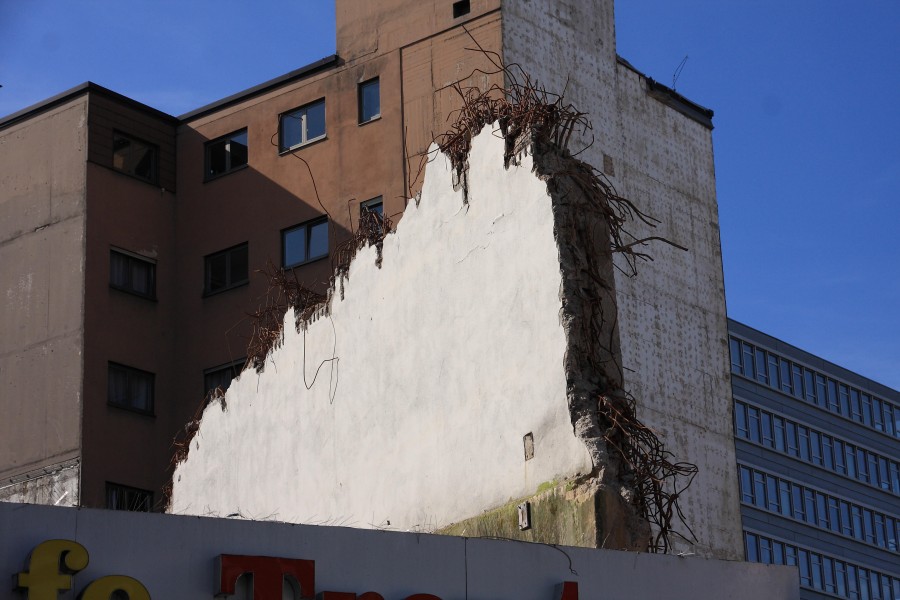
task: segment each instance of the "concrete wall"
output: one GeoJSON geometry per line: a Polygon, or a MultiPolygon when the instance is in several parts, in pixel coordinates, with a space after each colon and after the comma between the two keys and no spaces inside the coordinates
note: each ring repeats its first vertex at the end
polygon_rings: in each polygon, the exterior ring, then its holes
{"type": "MultiPolygon", "coordinates": [[[[470,0],[469,12],[454,19],[453,0],[412,1],[408,0],[383,0],[377,3],[366,3],[353,0],[336,0],[337,54],[349,62],[371,54],[393,52],[420,41],[435,34],[440,34],[462,23],[470,25],[469,20],[476,19],[499,9],[501,0],[470,0]]],[[[453,54],[449,52],[447,58],[454,59],[453,54]]]]}
{"type": "MultiPolygon", "coordinates": [[[[470,86],[486,91],[493,85],[503,86],[503,76],[491,62],[494,57],[485,55],[476,49],[476,43],[488,51],[499,52],[501,48],[501,20],[499,11],[494,11],[465,23],[465,29],[458,27],[441,32],[410,44],[400,49],[403,79],[402,92],[404,127],[404,146],[407,157],[408,184],[407,197],[414,197],[421,189],[423,178],[418,170],[424,155],[435,138],[448,130],[452,123],[451,115],[461,107],[462,100],[454,84],[459,83],[460,89],[465,90],[470,86]]],[[[423,6],[429,3],[416,3],[423,6]]]]}
{"type": "Polygon", "coordinates": [[[85,169],[87,130],[86,96],[81,96],[0,132],[0,306],[0,430],[0,480],[80,455],[81,435],[85,210],[85,169]]]}
{"type": "Polygon", "coordinates": [[[711,132],[707,128],[646,95],[646,79],[622,65],[618,66],[617,103],[619,149],[615,153],[616,183],[622,194],[635,200],[640,208],[661,221],[656,228],[634,227],[637,235],[660,235],[687,248],[687,252],[659,243],[647,247],[654,260],[640,264],[635,279],[616,274],[626,387],[636,396],[641,417],[658,432],[678,458],[699,465],[697,479],[681,500],[687,519],[700,540],[692,551],[723,558],[743,557],[733,439],[725,305],[711,132]]]}
{"type": "Polygon", "coordinates": [[[78,506],[80,497],[81,460],[76,458],[54,464],[47,465],[39,469],[19,474],[0,482],[0,501],[8,502],[65,506],[78,506]]]}
{"type": "Polygon", "coordinates": [[[790,600],[798,599],[797,568],[601,550],[517,543],[508,541],[270,523],[8,504],[0,506],[0,572],[10,575],[26,571],[26,557],[38,544],[51,539],[69,539],[83,545],[90,558],[85,570],[74,575],[73,591],[59,597],[73,597],[102,576],[123,575],[135,578],[145,586],[151,598],[175,600],[210,598],[216,593],[216,559],[223,554],[313,560],[314,593],[329,591],[360,595],[370,590],[389,600],[429,594],[439,599],[551,600],[561,582],[577,584],[577,595],[566,596],[572,599],[665,598],[671,600],[755,599],[790,600]]]}
{"type": "Polygon", "coordinates": [[[543,482],[590,471],[591,461],[583,443],[574,435],[567,405],[563,359],[567,343],[560,322],[560,268],[547,186],[532,174],[530,159],[507,171],[503,169],[503,141],[486,129],[476,138],[470,158],[470,204],[453,188],[450,169],[442,155],[428,166],[421,203],[410,203],[396,233],[385,238],[382,268],[375,267],[376,248],[362,249],[331,302],[331,311],[297,334],[288,314],[285,344],[272,355],[262,376],[247,371],[228,390],[225,411],[217,403],[208,407],[187,459],[175,472],[172,513],[275,516],[281,520],[429,530],[535,492],[543,482]],[[526,462],[522,436],[534,436],[534,458],[526,462]]]}
{"type": "MultiPolygon", "coordinates": [[[[613,0],[566,0],[552,3],[506,0],[503,5],[503,53],[506,64],[517,63],[551,92],[566,90],[566,99],[592,119],[593,131],[572,141],[573,152],[594,143],[578,157],[605,171],[620,193],[636,203],[639,209],[662,222],[655,230],[633,223],[630,228],[636,236],[660,235],[690,249],[687,253],[656,242],[645,249],[655,260],[638,264],[639,276],[631,278],[618,271],[615,277],[619,332],[626,389],[637,398],[638,415],[658,432],[677,459],[697,463],[701,470],[691,488],[680,498],[688,521],[700,541],[690,551],[730,559],[741,555],[740,523],[731,426],[724,293],[710,130],[646,94],[646,79],[616,61],[613,0]]],[[[618,265],[628,270],[619,255],[618,265]]]]}

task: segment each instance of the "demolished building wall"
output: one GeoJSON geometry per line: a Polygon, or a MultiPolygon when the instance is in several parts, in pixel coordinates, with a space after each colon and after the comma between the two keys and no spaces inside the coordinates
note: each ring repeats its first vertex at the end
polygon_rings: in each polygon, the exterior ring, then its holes
{"type": "Polygon", "coordinates": [[[503,169],[504,140],[486,129],[475,141],[469,157],[469,197],[454,189],[452,169],[443,155],[427,166],[422,200],[410,203],[396,232],[384,238],[380,269],[375,246],[362,249],[333,293],[329,306],[297,333],[290,313],[283,345],[274,351],[260,376],[248,370],[229,389],[222,403],[207,408],[186,460],[175,470],[171,512],[269,517],[290,521],[433,530],[515,498],[534,494],[541,484],[590,473],[593,463],[584,442],[575,436],[566,402],[565,333],[560,317],[560,261],[554,234],[553,205],[545,183],[533,175],[530,156],[508,170],[503,169]],[[533,438],[533,457],[526,458],[524,436],[533,438]]]}
{"type": "Polygon", "coordinates": [[[688,116],[650,95],[652,82],[616,57],[613,0],[567,0],[551,3],[505,0],[503,20],[503,60],[506,65],[516,64],[547,89],[565,91],[566,101],[590,113],[594,128],[574,137],[571,150],[606,174],[620,193],[660,222],[653,229],[635,220],[631,231],[636,237],[659,236],[687,249],[661,244],[647,251],[654,260],[639,262],[637,278],[621,255],[616,258],[615,289],[625,390],[635,398],[639,417],[658,433],[676,457],[696,463],[700,470],[692,486],[681,495],[681,506],[698,540],[680,545],[681,550],[733,560],[743,555],[733,441],[731,435],[730,382],[727,361],[727,330],[710,121],[688,116]]]}
{"type": "MultiPolygon", "coordinates": [[[[482,0],[472,3],[472,14],[460,20],[448,2],[400,0],[370,6],[349,0],[338,2],[338,10],[369,11],[352,19],[354,27],[339,29],[338,54],[288,83],[195,111],[179,130],[179,192],[178,243],[171,255],[160,250],[160,304],[130,305],[124,296],[108,306],[87,301],[85,309],[93,340],[109,338],[78,373],[93,390],[89,404],[67,422],[81,418],[94,453],[85,452],[81,502],[103,506],[106,480],[152,490],[162,478],[162,463],[150,455],[167,444],[172,430],[169,409],[190,404],[202,369],[241,357],[241,350],[219,342],[223,329],[242,316],[257,283],[210,299],[198,292],[206,256],[246,239],[254,256],[278,256],[282,228],[323,216],[309,189],[317,187],[295,160],[269,146],[279,113],[328,95],[329,141],[303,150],[317,176],[334,243],[352,226],[360,200],[382,194],[387,215],[404,202],[398,191],[415,179],[415,160],[399,151],[415,154],[457,107],[453,82],[467,79],[486,89],[499,79],[482,55],[471,49],[469,34],[495,58],[521,63],[549,89],[563,92],[594,119],[593,143],[582,155],[609,175],[623,193],[663,222],[655,232],[690,249],[689,253],[659,245],[652,252],[658,262],[642,264],[640,277],[604,276],[615,293],[617,320],[610,352],[623,371],[624,389],[635,395],[641,415],[663,434],[678,457],[702,464],[697,484],[684,495],[701,553],[734,557],[740,553],[736,489],[731,463],[725,358],[724,336],[724,313],[709,129],[650,96],[649,81],[616,59],[611,1],[584,0],[541,3],[512,0],[482,0]],[[155,419],[136,418],[105,403],[108,363],[119,361],[157,373],[159,404],[155,419]],[[211,185],[198,175],[204,168],[204,142],[249,125],[253,150],[251,167],[211,185]],[[377,76],[381,82],[383,118],[361,129],[357,120],[357,82],[377,76]],[[134,343],[132,327],[103,327],[114,313],[161,344],[134,343]],[[162,287],[175,270],[179,279],[167,281],[188,300],[174,310],[162,287]],[[267,198],[265,209],[247,212],[247,194],[267,198]],[[150,314],[172,310],[178,314],[157,326],[150,314]],[[94,469],[100,458],[115,462],[115,468],[94,469]],[[353,166],[322,171],[316,164],[353,166]],[[158,467],[151,478],[141,464],[158,467]],[[128,336],[106,336],[109,331],[128,331],[128,336]],[[176,355],[165,351],[177,337],[176,355]],[[376,147],[379,160],[368,160],[376,147]]],[[[147,221],[132,209],[134,181],[102,188],[117,209],[102,213],[115,236],[91,226],[87,271],[96,291],[111,293],[105,276],[107,244],[135,250],[156,261],[156,242],[117,237],[132,229],[145,233],[147,221]],[[122,228],[118,210],[139,223],[122,228]]],[[[299,268],[299,278],[310,283],[329,270],[325,259],[299,268]]],[[[393,327],[377,331],[390,352],[404,340],[393,327]]],[[[166,198],[143,198],[160,210],[173,197],[142,181],[145,191],[166,198]]],[[[352,438],[333,450],[341,455],[358,451],[352,438]]],[[[553,481],[528,481],[528,494],[553,481]]],[[[4,377],[20,377],[26,371],[2,368],[4,377]]],[[[102,169],[91,158],[89,181],[102,169]]],[[[55,382],[23,375],[43,387],[55,382]]],[[[64,268],[78,253],[68,253],[66,261],[53,261],[64,268]]],[[[517,242],[528,257],[530,239],[517,242]]],[[[156,233],[162,248],[171,234],[156,233]]],[[[569,494],[568,484],[550,487],[569,494]]],[[[0,261],[0,271],[17,267],[0,261]]],[[[519,407],[511,401],[503,416],[519,407]]],[[[45,410],[38,402],[25,409],[45,410]]],[[[598,469],[598,453],[590,467],[598,469]]]]}

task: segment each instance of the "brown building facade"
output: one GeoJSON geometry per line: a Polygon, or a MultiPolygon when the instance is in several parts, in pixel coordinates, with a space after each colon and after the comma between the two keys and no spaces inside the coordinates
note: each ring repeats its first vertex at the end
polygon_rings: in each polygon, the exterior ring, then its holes
{"type": "MultiPolygon", "coordinates": [[[[668,248],[635,280],[616,273],[626,385],[645,403],[644,415],[681,456],[701,457],[701,492],[687,498],[688,509],[713,530],[722,517],[703,508],[709,490],[736,498],[730,406],[728,399],[727,339],[712,156],[711,113],[640,74],[616,55],[612,0],[535,3],[522,0],[388,0],[376,3],[337,0],[337,54],[175,119],[90,83],[0,120],[0,282],[7,296],[0,324],[0,499],[141,509],[158,507],[171,472],[172,440],[202,404],[208,389],[227,382],[244,361],[251,328],[246,315],[262,303],[267,282],[255,272],[270,263],[292,270],[305,285],[324,291],[332,275],[336,247],[356,229],[362,210],[380,210],[395,221],[421,185],[420,158],[461,103],[454,82],[486,89],[506,83],[493,60],[517,63],[552,91],[561,91],[594,120],[594,131],[583,136],[585,160],[599,168],[647,213],[668,219],[654,233],[691,248],[690,255],[668,248]],[[704,399],[685,408],[688,397],[704,399]],[[475,43],[495,55],[472,50],[475,43]]],[[[737,509],[723,523],[721,548],[733,548],[737,509]]]]}
{"type": "Polygon", "coordinates": [[[242,366],[251,329],[246,315],[259,305],[267,287],[265,279],[253,273],[268,264],[292,268],[306,285],[323,292],[331,276],[334,250],[357,225],[361,210],[378,210],[397,219],[410,195],[407,176],[455,106],[452,89],[433,92],[488,64],[484,56],[465,50],[472,40],[461,24],[485,47],[499,50],[499,1],[367,4],[338,2],[338,54],[175,119],[90,82],[0,121],[4,170],[0,184],[2,278],[10,301],[1,313],[3,335],[0,499],[143,509],[159,506],[169,473],[173,438],[201,405],[209,388],[227,383],[242,366]]]}

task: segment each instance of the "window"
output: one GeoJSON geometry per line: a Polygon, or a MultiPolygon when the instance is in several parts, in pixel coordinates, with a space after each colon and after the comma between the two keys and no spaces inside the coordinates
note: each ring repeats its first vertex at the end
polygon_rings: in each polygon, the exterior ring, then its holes
{"type": "Polygon", "coordinates": [[[113,168],[138,178],[154,183],[158,180],[158,147],[117,131],[113,132],[113,168]]]}
{"type": "Polygon", "coordinates": [[[752,474],[751,470],[743,466],[739,466],[740,478],[740,487],[742,496],[741,498],[742,502],[749,504],[753,504],[753,491],[752,474]]]}
{"type": "Polygon", "coordinates": [[[786,452],[785,435],[785,422],[783,418],[776,416],[772,419],[774,420],[775,440],[775,446],[778,451],[782,452],[786,452]]]}
{"type": "Polygon", "coordinates": [[[325,109],[325,103],[323,99],[290,112],[281,115],[279,127],[280,133],[280,150],[285,151],[325,137],[326,132],[325,109]]]}
{"type": "Polygon", "coordinates": [[[107,509],[149,512],[151,508],[153,495],[152,492],[117,484],[107,482],[106,487],[107,509]]]}
{"type": "Polygon", "coordinates": [[[756,380],[767,385],[769,381],[767,375],[766,364],[767,366],[766,354],[764,350],[757,348],[756,351],[756,380]]]}
{"type": "Polygon", "coordinates": [[[329,251],[328,242],[328,222],[326,218],[320,218],[282,231],[283,265],[286,268],[297,266],[327,256],[329,251]]]}
{"type": "Polygon", "coordinates": [[[753,378],[755,371],[754,366],[754,348],[750,345],[746,343],[742,344],[743,354],[743,372],[745,376],[753,378]]]}
{"type": "Polygon", "coordinates": [[[108,365],[108,404],[115,406],[149,414],[153,414],[154,406],[154,386],[155,374],[115,363],[111,362],[108,365]]]}
{"type": "Polygon", "coordinates": [[[789,394],[793,394],[793,388],[791,374],[791,363],[785,359],[780,359],[781,377],[781,390],[789,394]]]}
{"type": "Polygon", "coordinates": [[[765,501],[766,508],[775,512],[780,512],[780,508],[779,501],[780,497],[779,492],[779,483],[777,479],[770,475],[766,475],[766,481],[767,497],[765,501]]]}
{"type": "Polygon", "coordinates": [[[204,371],[204,392],[207,395],[217,388],[221,388],[223,392],[228,389],[233,379],[238,377],[245,362],[243,359],[232,363],[208,369],[204,371]]]}
{"type": "Polygon", "coordinates": [[[375,216],[378,222],[383,221],[383,200],[382,196],[379,196],[361,203],[360,206],[360,218],[362,219],[367,213],[375,216]]]}
{"type": "Polygon", "coordinates": [[[793,381],[793,394],[801,399],[805,397],[803,389],[803,369],[800,365],[794,364],[792,365],[793,381]]]}
{"type": "Polygon", "coordinates": [[[361,203],[360,208],[361,215],[367,212],[374,213],[383,218],[383,199],[381,195],[361,203]]]}
{"type": "Polygon", "coordinates": [[[814,383],[814,373],[807,369],[804,369],[804,382],[806,394],[806,400],[812,404],[817,404],[821,406],[825,406],[825,398],[818,398],[816,394],[816,389],[814,383]]]}
{"type": "Polygon", "coordinates": [[[799,451],[797,439],[797,424],[786,420],[786,427],[787,453],[794,456],[799,456],[799,451]]]}
{"type": "Polygon", "coordinates": [[[780,507],[782,516],[793,517],[792,508],[792,500],[791,485],[788,481],[779,480],[780,507]]]}
{"type": "Polygon", "coordinates": [[[747,406],[739,402],[735,402],[734,410],[735,418],[735,427],[737,436],[747,439],[751,438],[746,414],[747,406]]]}
{"type": "Polygon", "coordinates": [[[206,146],[206,179],[211,179],[247,165],[248,161],[248,137],[247,128],[209,142],[206,146]]]}
{"type": "Polygon", "coordinates": [[[741,342],[733,337],[730,340],[730,351],[732,371],[739,374],[743,374],[743,370],[741,362],[741,342]]]}
{"type": "Polygon", "coordinates": [[[453,19],[458,18],[467,14],[470,12],[470,0],[460,0],[453,3],[452,7],[453,11],[453,19]]]}
{"type": "Polygon", "coordinates": [[[764,507],[767,499],[766,486],[766,476],[762,472],[753,471],[754,493],[753,491],[754,499],[754,505],[760,507],[764,507]]]}
{"type": "Polygon", "coordinates": [[[748,407],[748,428],[750,432],[750,440],[759,444],[761,440],[760,435],[760,411],[753,407],[748,407]]]}
{"type": "Polygon", "coordinates": [[[768,356],[768,375],[769,385],[774,388],[779,389],[779,357],[770,353],[768,356]]]}
{"type": "Polygon", "coordinates": [[[110,250],[110,287],[154,300],[156,296],[155,281],[156,266],[155,261],[119,250],[110,250]]]}
{"type": "Polygon", "coordinates": [[[769,447],[774,447],[773,421],[771,413],[761,412],[760,419],[762,430],[762,444],[769,447]]]}
{"type": "Polygon", "coordinates": [[[204,257],[205,267],[204,294],[209,295],[241,285],[248,281],[248,266],[249,262],[248,249],[248,244],[244,243],[226,250],[204,257]]]}
{"type": "Polygon", "coordinates": [[[758,537],[752,534],[745,534],[746,546],[746,552],[745,552],[747,561],[754,562],[759,562],[759,558],[758,554],[757,543],[758,537]]]}
{"type": "Polygon", "coordinates": [[[375,78],[359,84],[358,93],[359,124],[368,122],[380,117],[380,98],[379,79],[375,78]]]}

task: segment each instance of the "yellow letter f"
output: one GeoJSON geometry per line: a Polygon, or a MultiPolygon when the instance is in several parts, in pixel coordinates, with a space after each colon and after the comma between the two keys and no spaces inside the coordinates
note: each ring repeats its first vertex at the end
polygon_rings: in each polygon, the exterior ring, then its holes
{"type": "Polygon", "coordinates": [[[68,540],[48,540],[33,548],[29,558],[28,571],[16,574],[17,589],[27,590],[26,599],[31,600],[56,600],[60,591],[70,590],[72,586],[72,575],[86,568],[90,559],[86,548],[76,542],[68,540]]]}

